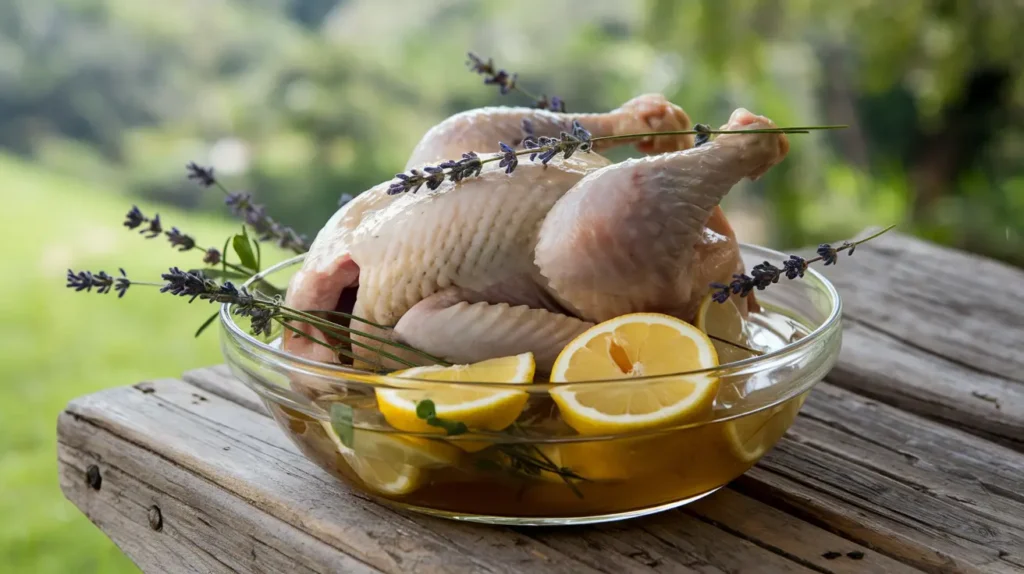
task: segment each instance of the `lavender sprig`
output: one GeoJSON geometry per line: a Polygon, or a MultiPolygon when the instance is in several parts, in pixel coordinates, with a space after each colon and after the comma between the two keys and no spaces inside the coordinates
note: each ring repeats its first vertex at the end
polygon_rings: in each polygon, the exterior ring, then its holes
{"type": "MultiPolygon", "coordinates": [[[[500,153],[482,159],[474,151],[463,154],[462,159],[446,161],[436,166],[426,166],[421,170],[413,169],[406,173],[395,174],[396,180],[390,185],[387,194],[392,195],[409,192],[415,193],[425,185],[431,190],[437,189],[445,180],[457,182],[482,172],[483,165],[497,161],[507,174],[512,174],[518,165],[518,157],[528,154],[530,161],[540,161],[544,166],[561,153],[562,159],[568,159],[577,152],[591,152],[595,142],[611,140],[689,134],[696,134],[700,137],[726,133],[808,133],[812,130],[839,129],[847,126],[807,126],[787,128],[770,128],[743,130],[713,130],[700,123],[698,129],[594,137],[575,119],[568,131],[562,131],[557,138],[553,137],[528,135],[522,142],[524,149],[516,150],[503,142],[499,142],[500,153]]],[[[533,130],[532,124],[524,120],[524,130],[533,130]]]]}
{"type": "MultiPolygon", "coordinates": [[[[152,218],[148,217],[134,204],[125,217],[124,226],[132,230],[139,228],[148,223],[148,226],[140,231],[147,239],[155,238],[162,234],[166,236],[171,246],[181,252],[185,252],[195,249],[204,249],[203,262],[208,265],[213,266],[221,263],[223,255],[220,250],[214,247],[201,248],[195,238],[180,231],[177,227],[173,227],[169,230],[164,231],[158,213],[152,218]]],[[[227,265],[234,270],[245,273],[251,271],[231,264],[227,265]]]]}
{"type": "Polygon", "coordinates": [[[88,271],[81,271],[77,273],[68,268],[67,275],[67,282],[66,287],[74,289],[77,293],[84,290],[90,292],[95,288],[99,294],[106,294],[113,290],[118,293],[118,298],[122,298],[132,283],[127,277],[123,269],[119,269],[121,276],[119,277],[109,276],[104,270],[94,274],[88,271]]]}
{"type": "Polygon", "coordinates": [[[763,290],[776,283],[784,276],[790,280],[802,277],[810,264],[820,261],[826,266],[837,264],[838,255],[845,251],[848,255],[852,255],[856,246],[872,240],[893,229],[896,225],[892,225],[866,238],[855,241],[846,241],[838,247],[825,243],[817,248],[818,257],[807,259],[792,254],[779,268],[767,261],[754,266],[748,274],[735,274],[732,281],[728,284],[716,282],[709,284],[713,290],[712,299],[719,303],[723,303],[733,295],[745,297],[755,290],[763,290]]]}
{"type": "MultiPolygon", "coordinates": [[[[274,321],[286,329],[346,356],[369,362],[365,357],[356,357],[341,344],[331,344],[302,331],[289,323],[295,322],[307,324],[334,339],[351,346],[359,346],[382,357],[407,366],[417,366],[408,360],[382,349],[386,345],[418,355],[436,364],[449,364],[442,359],[388,338],[354,329],[348,326],[330,321],[311,312],[302,311],[286,306],[281,295],[269,296],[259,291],[236,287],[231,281],[218,282],[200,270],[184,270],[173,266],[161,276],[162,283],[141,282],[130,280],[122,269],[120,277],[113,277],[104,272],[74,271],[68,269],[66,286],[77,291],[91,291],[95,289],[103,295],[114,289],[121,298],[131,285],[158,287],[161,293],[188,298],[189,303],[199,300],[221,304],[230,304],[233,315],[250,318],[252,334],[270,336],[274,321]],[[372,345],[353,338],[355,335],[381,344],[372,345]]],[[[384,326],[349,315],[352,320],[380,327],[384,326]]]]}
{"type": "Polygon", "coordinates": [[[545,94],[538,97],[517,84],[518,77],[516,73],[509,73],[503,69],[496,68],[492,58],[485,60],[469,51],[467,64],[470,70],[484,77],[484,84],[498,86],[500,93],[506,95],[513,91],[518,91],[528,98],[534,101],[534,108],[564,113],[566,109],[564,100],[556,96],[550,98],[545,94]]]}
{"type": "Polygon", "coordinates": [[[250,194],[242,192],[231,192],[215,177],[213,168],[200,166],[193,161],[186,165],[188,179],[198,182],[203,187],[218,187],[225,195],[225,204],[231,209],[232,213],[239,217],[257,233],[260,241],[274,240],[281,248],[290,250],[297,254],[305,254],[309,248],[306,237],[297,233],[295,230],[276,221],[267,214],[264,206],[253,202],[250,194]]]}

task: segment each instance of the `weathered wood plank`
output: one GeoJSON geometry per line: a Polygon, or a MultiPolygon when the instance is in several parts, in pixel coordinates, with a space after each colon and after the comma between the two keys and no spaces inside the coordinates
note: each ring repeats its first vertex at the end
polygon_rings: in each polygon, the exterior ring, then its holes
{"type": "MultiPolygon", "coordinates": [[[[165,460],[244,500],[254,507],[373,567],[388,572],[517,572],[526,569],[532,572],[599,572],[541,543],[505,529],[480,527],[421,516],[397,513],[347,489],[300,454],[274,424],[264,416],[214,396],[200,393],[204,400],[195,400],[196,389],[178,381],[154,381],[143,392],[135,388],[113,389],[70,402],[65,412],[165,460]]],[[[139,480],[149,481],[143,468],[139,480]]],[[[638,566],[634,572],[650,571],[638,566]]]]}
{"type": "Polygon", "coordinates": [[[1011,485],[1024,475],[1024,458],[1018,453],[970,435],[869,400],[823,383],[807,400],[801,415],[784,440],[734,486],[739,490],[826,527],[843,536],[928,571],[1018,572],[1024,565],[1024,531],[1019,520],[1020,496],[1011,485]]]}
{"type": "Polygon", "coordinates": [[[789,556],[802,563],[838,574],[858,574],[866,572],[884,572],[892,574],[920,572],[915,569],[832,533],[811,526],[807,522],[727,488],[706,499],[701,500],[687,507],[686,511],[726,530],[737,534],[760,545],[774,548],[777,553],[789,556]]]}
{"type": "Polygon", "coordinates": [[[830,382],[934,419],[943,420],[1024,451],[1024,305],[1021,301],[1020,286],[1024,284],[1024,272],[1003,264],[891,232],[860,249],[851,257],[843,257],[837,266],[820,269],[834,282],[844,301],[844,347],[838,363],[828,378],[830,382]]]}
{"type": "Polygon", "coordinates": [[[219,365],[211,367],[193,370],[186,372],[182,375],[182,380],[196,387],[258,413],[269,415],[267,408],[258,394],[234,377],[227,365],[219,365]]]}
{"type": "Polygon", "coordinates": [[[341,572],[366,573],[379,571],[350,557],[322,542],[273,517],[254,509],[245,501],[180,468],[172,462],[157,456],[85,421],[66,414],[60,417],[58,453],[60,482],[63,491],[90,519],[106,531],[130,558],[146,571],[205,572],[341,572]],[[89,466],[102,467],[98,489],[90,487],[86,479],[89,466]],[[152,523],[151,514],[158,520],[152,523]]]}

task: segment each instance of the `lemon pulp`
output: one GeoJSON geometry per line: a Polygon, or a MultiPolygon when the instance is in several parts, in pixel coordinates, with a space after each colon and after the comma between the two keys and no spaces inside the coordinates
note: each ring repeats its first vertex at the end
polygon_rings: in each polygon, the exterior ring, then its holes
{"type": "Polygon", "coordinates": [[[571,383],[577,381],[601,381],[625,379],[621,382],[580,383],[561,386],[552,390],[551,394],[566,422],[581,434],[592,435],[664,427],[706,418],[710,414],[717,388],[717,379],[705,374],[681,375],[677,374],[715,367],[719,364],[716,350],[706,335],[692,325],[670,316],[650,313],[636,313],[615,318],[591,328],[569,343],[555,361],[551,379],[552,383],[571,383]],[[634,381],[628,379],[663,375],[661,379],[634,381]]]}
{"type": "Polygon", "coordinates": [[[429,424],[417,416],[416,405],[429,398],[434,404],[437,417],[454,422],[461,422],[471,429],[499,431],[507,427],[518,418],[529,398],[525,391],[472,388],[471,383],[523,384],[532,382],[536,366],[531,352],[518,355],[492,359],[468,365],[416,367],[392,373],[391,377],[413,379],[407,388],[381,388],[376,391],[378,406],[388,423],[396,429],[412,432],[436,433],[445,431],[429,424]],[[461,383],[457,385],[438,384],[443,382],[461,383]],[[423,384],[417,381],[432,381],[423,384]]]}

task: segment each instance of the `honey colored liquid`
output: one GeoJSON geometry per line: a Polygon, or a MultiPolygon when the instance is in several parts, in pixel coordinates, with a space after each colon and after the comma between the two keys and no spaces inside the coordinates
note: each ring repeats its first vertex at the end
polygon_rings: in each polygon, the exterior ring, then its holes
{"type": "MultiPolygon", "coordinates": [[[[451,445],[467,443],[440,438],[412,438],[400,433],[388,433],[390,440],[437,441],[445,451],[455,453],[450,463],[412,471],[410,481],[399,486],[383,484],[380,475],[366,472],[368,467],[402,467],[402,459],[391,449],[349,450],[345,454],[320,421],[278,405],[269,405],[278,420],[306,455],[347,483],[376,495],[402,504],[459,514],[516,517],[580,517],[631,512],[688,499],[717,489],[745,472],[781,438],[796,416],[805,396],[799,395],[773,407],[735,419],[713,422],[699,427],[670,430],[611,440],[580,440],[569,432],[559,432],[562,442],[475,443],[472,452],[451,445]],[[531,466],[517,469],[508,453],[569,469],[583,479],[570,478],[531,466]]],[[[748,344],[762,349],[780,346],[806,332],[777,318],[767,317],[750,335],[748,344]]],[[[562,424],[550,399],[540,396],[531,399],[520,425],[551,438],[562,424]]],[[[748,389],[723,389],[719,391],[718,419],[728,415],[729,406],[740,409],[748,389]]],[[[374,402],[365,398],[353,401],[353,408],[374,408],[374,402]]],[[[356,433],[380,432],[357,429],[356,433]]]]}

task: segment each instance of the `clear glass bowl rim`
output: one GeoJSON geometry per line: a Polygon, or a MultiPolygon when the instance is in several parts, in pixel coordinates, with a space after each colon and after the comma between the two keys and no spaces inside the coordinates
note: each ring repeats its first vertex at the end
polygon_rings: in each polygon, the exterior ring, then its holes
{"type": "MultiPolygon", "coordinates": [[[[336,377],[339,383],[355,382],[381,388],[409,388],[411,384],[420,383],[431,386],[443,385],[447,387],[467,386],[476,389],[514,390],[532,392],[546,392],[560,383],[504,384],[489,382],[441,382],[410,377],[395,377],[367,372],[342,365],[315,361],[294,355],[257,339],[238,325],[232,318],[231,304],[221,304],[219,313],[222,326],[247,353],[271,355],[291,370],[318,377],[336,377]]],[[[811,279],[820,286],[811,288],[823,290],[832,309],[826,319],[806,336],[790,344],[765,354],[707,369],[632,378],[627,382],[638,384],[686,376],[732,376],[761,371],[782,359],[818,342],[839,326],[842,312],[841,299],[834,285],[813,268],[808,268],[802,281],[811,279]]],[[[282,261],[264,270],[244,283],[244,287],[250,287],[252,283],[305,260],[302,254],[282,261]]],[[[786,260],[789,255],[756,245],[740,243],[741,253],[755,252],[760,259],[786,260]]],[[[621,379],[581,381],[573,384],[622,384],[628,381],[621,379]]]]}

